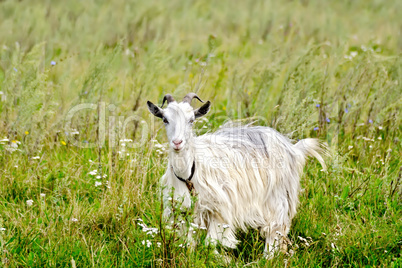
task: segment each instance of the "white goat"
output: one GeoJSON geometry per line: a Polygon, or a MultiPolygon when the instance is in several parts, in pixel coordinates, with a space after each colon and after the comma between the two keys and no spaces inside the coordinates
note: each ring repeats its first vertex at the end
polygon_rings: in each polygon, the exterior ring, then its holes
{"type": "Polygon", "coordinates": [[[160,108],[148,101],[147,105],[152,114],[162,119],[165,125],[170,146],[167,171],[162,178],[162,183],[165,187],[164,194],[168,198],[172,187],[174,188],[174,196],[184,198],[183,206],[191,207],[191,191],[195,191],[198,197],[195,212],[195,219],[199,225],[207,228],[207,237],[214,242],[219,241],[222,245],[232,248],[236,247],[237,242],[235,232],[238,227],[245,231],[247,227],[258,228],[266,239],[264,252],[270,257],[284,243],[290,227],[292,218],[295,216],[300,186],[299,180],[307,156],[315,156],[325,169],[325,164],[320,154],[325,152],[325,146],[316,139],[304,139],[295,144],[275,130],[268,127],[243,126],[239,127],[224,127],[215,133],[198,136],[193,135],[192,127],[194,120],[204,115],[209,111],[211,103],[209,101],[196,110],[191,107],[191,102],[193,98],[203,101],[194,93],[188,93],[181,102],[177,103],[169,93],[164,97],[162,105],[167,101],[168,105],[165,109],[160,108]]]}

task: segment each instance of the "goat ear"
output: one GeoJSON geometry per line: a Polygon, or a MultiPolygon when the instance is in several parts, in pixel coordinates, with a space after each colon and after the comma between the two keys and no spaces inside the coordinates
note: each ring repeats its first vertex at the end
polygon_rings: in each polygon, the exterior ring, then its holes
{"type": "Polygon", "coordinates": [[[209,102],[208,100],[206,103],[196,110],[194,112],[195,118],[197,118],[201,117],[205,115],[209,112],[211,104],[210,100],[209,102]]]}
{"type": "Polygon", "coordinates": [[[161,118],[163,118],[163,113],[162,109],[153,104],[152,102],[148,101],[147,100],[147,105],[150,112],[155,116],[161,118]]]}

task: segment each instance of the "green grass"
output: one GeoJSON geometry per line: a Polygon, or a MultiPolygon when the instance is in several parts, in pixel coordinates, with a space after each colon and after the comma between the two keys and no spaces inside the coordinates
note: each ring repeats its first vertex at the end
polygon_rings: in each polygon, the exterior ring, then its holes
{"type": "Polygon", "coordinates": [[[402,117],[401,113],[402,101],[402,6],[401,1],[180,1],[166,1],[18,1],[0,1],[0,139],[9,139],[0,143],[0,229],[0,267],[152,267],[156,266],[175,267],[282,267],[402,267],[402,229],[402,117]],[[329,142],[332,157],[327,158],[328,172],[323,172],[315,159],[308,162],[301,183],[300,204],[289,235],[291,243],[286,254],[281,254],[268,261],[263,258],[263,240],[256,230],[238,234],[241,242],[236,250],[218,249],[230,262],[213,253],[214,249],[203,245],[204,231],[199,231],[195,250],[178,246],[187,242],[161,222],[161,200],[158,182],[166,167],[166,152],[156,147],[153,138],[162,144],[166,142],[163,124],[150,116],[146,108],[147,99],[159,104],[164,94],[171,93],[178,99],[189,92],[197,92],[200,97],[214,103],[206,121],[196,122],[195,129],[198,134],[217,129],[224,121],[241,119],[272,127],[296,139],[316,137],[329,142]],[[143,232],[138,219],[142,219],[146,225],[161,230],[153,237],[143,232]],[[72,120],[66,120],[70,110],[80,104],[95,104],[73,115],[72,120]],[[100,169],[107,177],[99,180],[88,172],[100,169]],[[119,142],[122,138],[133,139],[135,146],[130,142],[119,142]],[[128,123],[124,131],[119,126],[125,119],[128,123]],[[104,138],[100,151],[96,142],[104,138]],[[72,134],[66,124],[80,133],[72,134]],[[153,244],[149,247],[141,242],[147,240],[153,244]],[[99,122],[105,125],[97,132],[99,122]],[[30,207],[26,200],[34,200],[30,207]],[[82,148],[92,144],[94,148],[82,148]]]}

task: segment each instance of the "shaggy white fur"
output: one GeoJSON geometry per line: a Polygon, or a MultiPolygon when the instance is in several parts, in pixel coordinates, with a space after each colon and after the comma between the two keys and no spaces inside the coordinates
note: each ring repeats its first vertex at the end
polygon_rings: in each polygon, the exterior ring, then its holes
{"type": "MultiPolygon", "coordinates": [[[[183,206],[191,207],[191,196],[186,184],[177,178],[189,178],[191,174],[191,168],[195,160],[195,169],[191,181],[196,191],[198,200],[196,206],[195,217],[196,223],[207,228],[208,236],[212,242],[218,242],[227,247],[234,248],[238,242],[235,236],[235,231],[239,228],[245,231],[249,227],[258,228],[266,239],[265,252],[271,256],[280,246],[289,231],[292,219],[295,215],[298,202],[298,193],[300,189],[300,178],[307,156],[312,156],[318,159],[325,170],[325,164],[320,154],[325,153],[326,147],[316,139],[304,139],[295,144],[289,139],[275,130],[268,127],[247,126],[233,127],[224,126],[217,132],[196,137],[192,131],[192,122],[195,118],[206,114],[209,109],[209,102],[195,112],[187,101],[178,103],[171,99],[166,109],[161,109],[148,102],[149,109],[153,114],[164,119],[170,144],[168,167],[162,178],[162,185],[164,185],[164,195],[167,199],[173,186],[175,197],[184,198],[183,206]],[[176,145],[181,140],[180,146],[176,145]]],[[[165,214],[169,215],[170,209],[166,208],[165,214]]]]}

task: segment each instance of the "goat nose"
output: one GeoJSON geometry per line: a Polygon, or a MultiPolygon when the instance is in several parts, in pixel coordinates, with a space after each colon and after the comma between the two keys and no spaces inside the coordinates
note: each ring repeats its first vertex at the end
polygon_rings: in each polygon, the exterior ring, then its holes
{"type": "Polygon", "coordinates": [[[176,144],[176,146],[181,144],[183,141],[184,140],[174,140],[173,142],[175,146],[176,144]]]}

